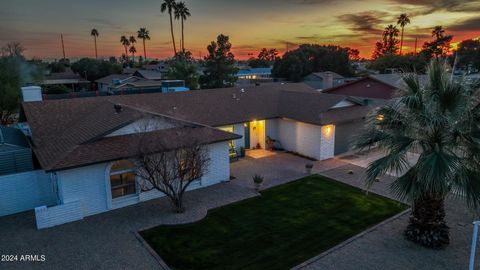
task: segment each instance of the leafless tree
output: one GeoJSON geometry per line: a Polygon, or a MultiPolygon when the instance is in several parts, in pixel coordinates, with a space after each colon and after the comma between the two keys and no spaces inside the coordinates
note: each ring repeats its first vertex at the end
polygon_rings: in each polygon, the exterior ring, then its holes
{"type": "MultiPolygon", "coordinates": [[[[148,133],[156,131],[155,118],[154,121],[149,121],[142,124],[146,132],[138,134],[143,137],[139,140],[139,154],[136,159],[137,167],[137,175],[139,178],[139,184],[142,191],[157,190],[167,196],[173,205],[176,212],[180,213],[184,211],[183,201],[183,197],[187,189],[194,181],[199,180],[205,175],[210,161],[207,146],[193,142],[189,142],[188,145],[172,150],[163,152],[152,152],[152,147],[154,144],[158,147],[162,142],[158,140],[147,139],[148,133]]],[[[159,129],[165,128],[165,123],[158,123],[159,129]]],[[[159,148],[168,149],[165,144],[159,148]]]]}

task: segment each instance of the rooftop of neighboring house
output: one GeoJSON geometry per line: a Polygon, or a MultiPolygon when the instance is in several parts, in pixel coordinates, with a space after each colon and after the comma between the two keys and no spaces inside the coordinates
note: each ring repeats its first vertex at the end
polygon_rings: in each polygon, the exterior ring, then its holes
{"type": "Polygon", "coordinates": [[[61,84],[70,84],[75,83],[73,84],[82,83],[90,83],[89,81],[84,79],[78,74],[74,73],[71,69],[67,69],[65,72],[51,73],[47,75],[46,75],[45,79],[42,84],[44,85],[61,84]]]}
{"type": "Polygon", "coordinates": [[[312,75],[318,78],[324,79],[329,75],[331,75],[334,80],[343,79],[345,78],[341,75],[337,73],[330,71],[326,71],[324,72],[315,72],[310,75],[312,75]]]}
{"type": "Polygon", "coordinates": [[[361,79],[340,85],[334,87],[329,89],[323,90],[322,93],[353,96],[356,97],[376,99],[384,99],[384,100],[392,98],[395,94],[398,88],[395,86],[373,77],[366,77],[361,79]]]}
{"type": "Polygon", "coordinates": [[[241,68],[237,74],[237,76],[241,76],[256,75],[267,75],[271,74],[272,70],[272,68],[268,67],[270,68],[241,68]]]}
{"type": "Polygon", "coordinates": [[[160,80],[162,79],[162,75],[161,72],[153,70],[137,70],[134,74],[133,72],[133,76],[140,77],[145,79],[154,80],[160,80]]]}
{"type": "Polygon", "coordinates": [[[211,143],[239,138],[237,136],[211,127],[247,122],[257,119],[269,119],[282,117],[313,124],[322,125],[354,120],[362,118],[371,109],[357,99],[339,95],[324,94],[312,91],[306,84],[268,84],[259,86],[228,88],[196,91],[97,97],[56,101],[56,100],[22,103],[23,119],[30,124],[33,140],[33,149],[42,167],[47,170],[57,170],[133,156],[138,149],[138,139],[134,133],[111,137],[107,135],[140,119],[147,117],[163,122],[167,121],[175,124],[168,128],[148,132],[148,140],[152,140],[152,149],[159,150],[172,149],[191,142],[211,143]],[[346,101],[351,105],[347,107],[337,105],[346,101]]]}
{"type": "MultiPolygon", "coordinates": [[[[371,75],[369,76],[385,83],[395,87],[399,89],[403,89],[404,87],[403,76],[407,75],[403,73],[396,73],[392,74],[377,74],[371,75]]],[[[418,76],[420,83],[424,84],[427,80],[427,76],[425,75],[418,75],[418,76]]]]}
{"type": "Polygon", "coordinates": [[[105,77],[95,80],[96,83],[107,84],[112,84],[114,80],[124,80],[133,77],[131,74],[112,74],[105,77]]]}

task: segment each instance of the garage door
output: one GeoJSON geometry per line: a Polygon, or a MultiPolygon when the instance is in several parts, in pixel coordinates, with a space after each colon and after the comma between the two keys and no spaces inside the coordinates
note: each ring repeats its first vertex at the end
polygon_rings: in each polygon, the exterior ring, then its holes
{"type": "Polygon", "coordinates": [[[335,126],[335,147],[334,154],[337,155],[344,153],[350,150],[353,136],[357,134],[363,126],[363,121],[357,119],[357,121],[341,124],[335,126]]]}

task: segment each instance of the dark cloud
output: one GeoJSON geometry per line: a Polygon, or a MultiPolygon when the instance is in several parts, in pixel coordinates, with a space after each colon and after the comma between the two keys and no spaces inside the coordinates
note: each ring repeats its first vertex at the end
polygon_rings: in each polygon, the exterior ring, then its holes
{"type": "Polygon", "coordinates": [[[349,29],[355,32],[370,34],[378,34],[379,30],[383,29],[384,25],[388,22],[387,18],[391,16],[388,12],[372,11],[366,11],[362,12],[353,14],[344,14],[337,17],[340,21],[348,25],[349,25],[349,29]]]}
{"type": "Polygon", "coordinates": [[[471,12],[480,11],[480,0],[391,0],[391,2],[402,5],[409,5],[418,6],[412,10],[412,15],[423,15],[433,13],[437,11],[462,12],[471,12]]]}
{"type": "Polygon", "coordinates": [[[480,34],[480,17],[477,17],[469,19],[453,24],[445,28],[448,30],[457,31],[478,31],[480,34]]]}

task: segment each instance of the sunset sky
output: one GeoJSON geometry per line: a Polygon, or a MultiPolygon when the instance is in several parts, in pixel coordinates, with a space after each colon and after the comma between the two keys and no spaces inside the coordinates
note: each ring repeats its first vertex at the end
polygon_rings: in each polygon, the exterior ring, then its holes
{"type": "MultiPolygon", "coordinates": [[[[185,46],[197,57],[206,53],[206,46],[220,33],[229,35],[237,58],[245,59],[252,53],[256,55],[261,47],[275,48],[284,53],[288,43],[290,48],[303,43],[336,44],[359,49],[363,57],[370,57],[376,40],[380,38],[382,29],[388,24],[396,22],[396,17],[402,13],[408,13],[412,23],[405,28],[405,51],[413,50],[415,37],[417,37],[419,46],[425,41],[430,39],[431,28],[436,25],[443,25],[448,34],[454,34],[454,42],[469,38],[480,37],[480,0],[436,0],[397,0],[377,1],[373,0],[347,1],[312,0],[244,0],[240,1],[218,0],[185,0],[192,14],[185,23],[185,46]]],[[[0,46],[13,41],[21,42],[27,49],[26,53],[27,57],[50,58],[61,58],[60,32],[64,35],[67,57],[94,57],[94,46],[90,31],[93,27],[99,30],[98,46],[99,56],[120,56],[124,50],[119,41],[121,35],[133,35],[141,27],[146,27],[150,32],[151,40],[147,42],[147,54],[149,58],[162,58],[172,55],[172,49],[168,15],[160,13],[161,0],[143,0],[139,1],[123,0],[108,1],[104,0],[2,0],[0,12],[0,46]]],[[[180,35],[180,21],[175,23],[175,31],[178,45],[180,35]]],[[[141,45],[137,44],[138,54],[144,54],[141,45]]]]}

